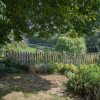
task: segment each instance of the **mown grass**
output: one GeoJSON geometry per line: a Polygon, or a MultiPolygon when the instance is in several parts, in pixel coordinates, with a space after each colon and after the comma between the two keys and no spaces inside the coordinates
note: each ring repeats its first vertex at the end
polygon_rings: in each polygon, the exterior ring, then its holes
{"type": "Polygon", "coordinates": [[[25,48],[16,48],[16,51],[23,52],[33,52],[37,49],[31,47],[27,47],[25,48]]]}

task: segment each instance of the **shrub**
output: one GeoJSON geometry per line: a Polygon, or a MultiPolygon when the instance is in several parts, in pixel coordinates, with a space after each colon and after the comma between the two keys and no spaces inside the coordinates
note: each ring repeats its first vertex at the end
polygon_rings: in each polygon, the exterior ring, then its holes
{"type": "Polygon", "coordinates": [[[77,70],[77,66],[76,66],[72,64],[65,64],[63,70],[69,72],[76,72],[77,70]]]}
{"type": "Polygon", "coordinates": [[[71,64],[67,64],[59,63],[55,63],[53,66],[53,68],[54,72],[59,73],[65,74],[66,73],[70,71],[71,72],[75,72],[77,68],[75,65],[71,64]]]}
{"type": "Polygon", "coordinates": [[[50,64],[46,65],[44,65],[43,67],[43,71],[44,69],[46,73],[52,74],[54,71],[53,66],[50,64]]]}
{"type": "Polygon", "coordinates": [[[71,64],[56,63],[52,65],[53,64],[48,63],[48,64],[37,62],[38,63],[33,62],[33,59],[31,62],[31,60],[25,64],[22,64],[19,60],[18,62],[17,58],[13,59],[15,58],[11,59],[13,58],[9,59],[7,59],[3,62],[5,62],[5,72],[8,73],[21,73],[25,72],[40,73],[50,73],[48,74],[53,73],[59,73],[64,74],[70,71],[71,72],[75,72],[77,68],[77,67],[71,64]]]}
{"type": "Polygon", "coordinates": [[[69,73],[68,78],[69,76],[69,80],[66,85],[68,91],[70,91],[80,95],[87,98],[84,99],[88,98],[88,100],[100,100],[100,66],[94,65],[81,65],[77,72],[75,73],[69,73]]]}
{"type": "Polygon", "coordinates": [[[5,72],[5,65],[0,59],[0,75],[3,75],[5,72]]]}
{"type": "Polygon", "coordinates": [[[54,64],[53,65],[53,71],[56,73],[60,73],[63,68],[64,68],[64,64],[62,63],[56,63],[54,64]]]}
{"type": "Polygon", "coordinates": [[[12,59],[7,59],[4,61],[5,65],[5,72],[8,73],[25,73],[29,72],[36,73],[53,73],[54,72],[53,67],[49,64],[40,63],[36,64],[32,61],[26,62],[28,63],[23,64],[19,61],[16,59],[14,59],[10,58],[12,59]]]}
{"type": "Polygon", "coordinates": [[[22,41],[18,42],[14,41],[13,43],[8,43],[4,46],[2,47],[3,51],[17,51],[18,48],[23,49],[27,48],[27,45],[22,41]]]}
{"type": "Polygon", "coordinates": [[[20,63],[17,59],[7,59],[4,61],[5,65],[5,72],[8,73],[23,73],[28,72],[28,67],[26,65],[22,64],[21,65],[21,61],[20,63]]]}
{"type": "Polygon", "coordinates": [[[29,68],[28,66],[30,72],[35,73],[50,73],[48,74],[54,73],[58,73],[65,74],[67,72],[71,71],[72,72],[76,71],[77,67],[71,64],[70,64],[56,63],[52,65],[53,64],[46,64],[42,63],[36,64],[33,62],[29,62],[29,66],[28,64],[29,68]]]}
{"type": "Polygon", "coordinates": [[[84,38],[76,38],[64,37],[60,37],[57,42],[55,50],[56,49],[58,51],[63,52],[61,51],[66,51],[68,53],[82,53],[82,54],[86,52],[86,47],[85,43],[84,38]]]}
{"type": "Polygon", "coordinates": [[[49,73],[49,74],[53,73],[53,67],[49,64],[39,63],[41,64],[35,64],[32,62],[30,62],[28,66],[30,72],[35,73],[49,73]]]}
{"type": "Polygon", "coordinates": [[[18,42],[19,47],[22,48],[27,48],[27,44],[23,41],[19,41],[21,42],[18,42]]]}

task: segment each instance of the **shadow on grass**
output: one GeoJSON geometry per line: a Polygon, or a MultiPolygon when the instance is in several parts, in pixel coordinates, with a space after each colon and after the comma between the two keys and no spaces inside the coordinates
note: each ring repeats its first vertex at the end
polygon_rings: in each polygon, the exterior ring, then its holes
{"type": "Polygon", "coordinates": [[[0,98],[1,98],[6,95],[14,91],[17,92],[15,91],[20,92],[27,93],[31,93],[35,94],[41,91],[46,91],[52,88],[53,86],[53,85],[50,81],[45,79],[40,75],[30,75],[32,74],[28,75],[30,74],[26,75],[25,74],[21,75],[8,75],[4,77],[1,79],[0,80],[0,98]]]}
{"type": "Polygon", "coordinates": [[[36,44],[28,44],[29,47],[34,48],[41,50],[54,50],[54,48],[49,46],[47,46],[36,44]]]}

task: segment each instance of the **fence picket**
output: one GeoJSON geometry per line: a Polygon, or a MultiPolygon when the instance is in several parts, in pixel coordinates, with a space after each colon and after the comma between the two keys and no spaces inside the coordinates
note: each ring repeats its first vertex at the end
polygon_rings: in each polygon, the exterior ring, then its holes
{"type": "Polygon", "coordinates": [[[40,51],[41,52],[28,53],[30,52],[5,52],[4,54],[4,58],[5,60],[8,59],[18,60],[19,61],[23,64],[28,62],[31,61],[35,63],[43,63],[47,64],[52,63],[50,64],[59,63],[68,63],[77,65],[84,64],[93,64],[100,63],[100,53],[90,53],[79,55],[81,54],[69,54],[65,52],[61,53],[57,52],[50,52],[52,51],[48,52],[44,52],[40,51]]]}

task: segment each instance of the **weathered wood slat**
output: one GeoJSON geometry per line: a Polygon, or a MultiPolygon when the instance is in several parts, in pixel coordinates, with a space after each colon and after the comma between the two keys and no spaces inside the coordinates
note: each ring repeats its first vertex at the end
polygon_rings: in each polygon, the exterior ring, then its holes
{"type": "Polygon", "coordinates": [[[26,62],[32,61],[34,63],[43,63],[47,64],[51,63],[49,64],[60,63],[68,63],[77,65],[84,64],[93,64],[100,63],[100,53],[95,53],[79,54],[69,54],[65,52],[64,53],[54,52],[49,51],[51,52],[44,52],[40,51],[42,52],[35,52],[31,53],[27,52],[6,52],[4,53],[4,57],[5,61],[7,59],[12,59],[18,61],[19,61],[23,64],[28,63],[26,62]]]}

